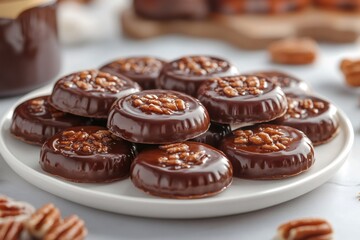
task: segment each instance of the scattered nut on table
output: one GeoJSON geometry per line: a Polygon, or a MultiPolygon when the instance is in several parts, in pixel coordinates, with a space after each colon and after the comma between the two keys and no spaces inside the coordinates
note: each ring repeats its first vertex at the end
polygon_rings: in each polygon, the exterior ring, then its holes
{"type": "Polygon", "coordinates": [[[276,239],[279,240],[331,240],[332,236],[333,230],[331,226],[326,220],[318,218],[306,218],[300,219],[292,220],[283,224],[278,227],[276,239]]]}

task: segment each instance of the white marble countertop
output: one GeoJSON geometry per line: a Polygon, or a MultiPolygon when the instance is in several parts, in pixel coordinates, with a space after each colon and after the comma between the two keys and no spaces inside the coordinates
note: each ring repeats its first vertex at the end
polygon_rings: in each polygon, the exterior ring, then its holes
{"type": "MultiPolygon", "coordinates": [[[[87,68],[95,68],[117,57],[135,55],[154,55],[166,59],[170,59],[187,54],[212,54],[226,58],[236,64],[241,71],[246,71],[268,69],[276,69],[286,71],[307,81],[315,91],[329,99],[346,113],[350,119],[355,129],[355,144],[347,161],[334,177],[317,189],[298,198],[276,206],[254,212],[233,216],[209,219],[191,220],[176,220],[150,219],[113,214],[85,207],[62,199],[39,189],[26,182],[12,171],[0,156],[0,194],[8,195],[15,199],[27,201],[38,207],[48,202],[53,202],[67,215],[74,213],[85,219],[89,230],[89,239],[208,239],[272,239],[278,225],[291,219],[307,217],[320,217],[328,219],[332,224],[335,230],[335,239],[349,240],[358,239],[359,233],[360,202],[356,197],[360,189],[360,137],[359,133],[360,119],[359,99],[356,91],[345,86],[341,73],[338,69],[339,61],[344,57],[360,57],[360,45],[321,45],[319,59],[315,64],[308,66],[298,66],[288,67],[270,64],[266,51],[247,52],[219,42],[210,40],[194,39],[176,36],[169,36],[156,39],[141,41],[133,41],[122,38],[115,39],[104,42],[68,48],[63,49],[63,67],[60,75],[87,68]]],[[[0,99],[0,115],[1,117],[19,97],[0,99]]]]}

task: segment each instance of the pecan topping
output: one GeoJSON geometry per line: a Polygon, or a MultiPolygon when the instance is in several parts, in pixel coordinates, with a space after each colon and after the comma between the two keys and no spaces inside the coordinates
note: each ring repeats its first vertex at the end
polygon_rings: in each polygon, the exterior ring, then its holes
{"type": "Polygon", "coordinates": [[[53,228],[59,224],[62,220],[61,219],[60,211],[52,204],[47,204],[36,211],[24,224],[25,228],[31,235],[32,236],[37,238],[38,239],[43,239],[46,234],[53,228]]]}
{"type": "Polygon", "coordinates": [[[22,222],[11,220],[11,221],[0,223],[0,239],[5,240],[15,240],[20,239],[20,236],[23,229],[23,225],[22,222]]]}
{"type": "Polygon", "coordinates": [[[85,239],[85,238],[87,234],[87,230],[85,226],[84,221],[77,216],[76,215],[72,215],[57,224],[48,231],[43,238],[45,240],[59,240],[63,239],[80,240],[85,239]]]}
{"type": "Polygon", "coordinates": [[[302,118],[306,118],[309,114],[315,115],[325,108],[325,106],[324,102],[320,101],[314,101],[310,98],[301,99],[291,98],[287,98],[288,104],[288,108],[287,112],[284,117],[287,118],[295,118],[299,119],[302,118]]]}
{"type": "Polygon", "coordinates": [[[41,98],[39,98],[31,100],[29,105],[28,107],[30,112],[35,114],[44,113],[46,109],[45,106],[45,100],[41,98]]]}
{"type": "Polygon", "coordinates": [[[7,222],[11,220],[18,221],[22,221],[29,217],[34,211],[33,207],[27,203],[23,202],[18,202],[6,197],[2,196],[0,196],[0,223],[7,222]]]}
{"type": "Polygon", "coordinates": [[[218,94],[227,96],[228,97],[232,97],[248,95],[261,95],[268,86],[268,82],[264,77],[252,76],[234,76],[236,77],[231,77],[215,78],[211,80],[217,83],[215,90],[218,94]]]}
{"type": "Polygon", "coordinates": [[[310,218],[306,219],[302,219],[290,221],[286,223],[281,225],[278,229],[277,234],[278,239],[285,240],[294,240],[292,239],[301,240],[305,240],[309,239],[316,240],[331,240],[333,231],[331,226],[326,220],[314,218],[310,218]]]}
{"type": "Polygon", "coordinates": [[[99,130],[94,133],[89,133],[85,131],[77,131],[70,130],[62,132],[62,133],[60,138],[55,142],[54,146],[61,151],[69,151],[76,152],[84,154],[107,153],[112,142],[118,139],[117,137],[112,134],[107,130],[99,130]]]}
{"type": "Polygon", "coordinates": [[[183,100],[177,96],[170,94],[158,94],[160,95],[152,94],[147,94],[141,97],[137,95],[132,95],[131,98],[133,107],[139,108],[142,112],[150,114],[150,113],[171,115],[176,112],[183,112],[188,108],[188,104],[183,100]]]}
{"type": "Polygon", "coordinates": [[[119,78],[108,73],[102,72],[95,70],[88,70],[90,71],[85,71],[73,74],[66,79],[63,83],[64,87],[67,88],[77,87],[85,91],[89,91],[104,92],[106,91],[112,93],[117,93],[126,85],[125,81],[119,78]]]}
{"type": "Polygon", "coordinates": [[[285,150],[294,139],[284,136],[284,134],[281,130],[270,127],[266,127],[264,128],[259,128],[259,132],[255,133],[251,130],[236,130],[234,133],[235,136],[234,141],[235,144],[255,145],[265,152],[273,152],[283,150],[285,150]]]}
{"type": "Polygon", "coordinates": [[[108,67],[119,70],[121,72],[130,72],[134,74],[141,75],[150,75],[154,73],[158,73],[161,69],[163,65],[161,61],[151,57],[140,57],[138,58],[128,58],[120,59],[111,63],[108,67]]]}
{"type": "Polygon", "coordinates": [[[225,70],[225,69],[229,68],[229,63],[225,61],[208,57],[200,56],[196,56],[192,57],[184,57],[179,60],[172,63],[173,68],[183,74],[190,74],[200,76],[204,76],[218,73],[226,71],[225,70]]]}
{"type": "Polygon", "coordinates": [[[199,165],[206,161],[206,159],[210,156],[203,150],[194,152],[190,150],[190,146],[184,143],[174,143],[176,144],[163,145],[159,147],[160,149],[165,151],[168,155],[166,156],[160,157],[159,156],[158,161],[162,167],[169,167],[173,169],[184,169],[192,167],[194,165],[199,165]]]}

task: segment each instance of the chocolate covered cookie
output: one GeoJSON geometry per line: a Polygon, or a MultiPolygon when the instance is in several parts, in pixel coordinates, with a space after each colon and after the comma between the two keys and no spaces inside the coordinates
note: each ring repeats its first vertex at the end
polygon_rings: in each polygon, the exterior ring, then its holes
{"type": "Polygon", "coordinates": [[[126,141],[111,134],[106,128],[90,126],[84,127],[74,127],[58,133],[46,141],[41,149],[40,164],[44,171],[68,180],[76,182],[92,182],[96,183],[105,182],[110,182],[122,179],[129,175],[130,165],[136,153],[134,145],[126,141]]]}
{"type": "Polygon", "coordinates": [[[244,128],[234,131],[232,136],[226,137],[222,142],[220,148],[232,163],[234,176],[235,177],[250,179],[281,179],[299,174],[309,169],[313,164],[315,160],[314,155],[314,150],[310,139],[302,132],[292,127],[266,124],[258,125],[244,128]]]}
{"type": "Polygon", "coordinates": [[[116,99],[141,90],[140,86],[136,83],[124,77],[119,77],[103,72],[96,70],[85,70],[87,71],[77,72],[66,76],[57,81],[54,87],[48,102],[54,107],[64,112],[73,113],[71,114],[82,116],[96,118],[107,118],[110,107],[116,99]]]}
{"type": "Polygon", "coordinates": [[[229,62],[223,59],[215,57],[207,56],[186,56],[181,58],[165,64],[161,72],[159,77],[156,82],[158,88],[178,91],[183,92],[192,96],[196,97],[197,91],[200,85],[205,81],[213,77],[226,76],[237,74],[238,70],[229,62]]]}
{"type": "Polygon", "coordinates": [[[163,145],[151,149],[145,150],[136,157],[131,167],[131,179],[134,185],[138,188],[149,194],[168,198],[177,198],[184,199],[208,197],[216,194],[227,188],[232,183],[232,168],[230,162],[220,151],[205,144],[193,142],[186,142],[167,145],[163,145]]]}
{"type": "Polygon", "coordinates": [[[185,94],[179,92],[164,90],[148,90],[132,94],[125,97],[121,98],[114,103],[109,114],[108,123],[109,130],[114,134],[124,139],[135,143],[156,144],[165,144],[188,140],[196,137],[206,132],[210,125],[210,119],[207,111],[201,103],[196,99],[185,94]]]}
{"type": "Polygon", "coordinates": [[[164,61],[153,57],[132,57],[128,58],[122,58],[107,64],[100,68],[101,71],[109,73],[113,75],[121,75],[118,77],[124,76],[136,82],[141,86],[143,90],[151,89],[155,89],[155,82],[158,77],[160,72],[162,68],[165,63],[164,61]]]}
{"type": "Polygon", "coordinates": [[[42,145],[45,141],[47,139],[60,131],[70,127],[90,125],[92,123],[91,119],[78,116],[62,112],[56,109],[49,104],[48,101],[49,96],[41,96],[39,97],[33,98],[23,102],[16,107],[13,114],[10,130],[13,136],[25,142],[33,144],[42,145]]]}
{"type": "Polygon", "coordinates": [[[208,111],[212,121],[224,124],[250,124],[269,121],[277,118],[285,114],[287,108],[287,104],[285,95],[281,88],[266,78],[261,76],[249,75],[237,75],[239,76],[215,78],[204,83],[199,89],[198,94],[198,98],[208,111]]]}
{"type": "Polygon", "coordinates": [[[272,122],[276,124],[290,126],[300,130],[307,135],[314,145],[319,145],[327,142],[331,140],[338,133],[339,127],[339,119],[337,113],[337,109],[334,105],[323,99],[314,96],[304,95],[288,95],[288,108],[287,113],[283,116],[272,122]]]}
{"type": "Polygon", "coordinates": [[[298,94],[303,93],[310,92],[310,88],[308,84],[306,82],[286,73],[281,72],[277,71],[259,71],[261,72],[256,72],[251,74],[263,76],[267,78],[274,83],[280,86],[284,93],[287,94],[298,94]]]}

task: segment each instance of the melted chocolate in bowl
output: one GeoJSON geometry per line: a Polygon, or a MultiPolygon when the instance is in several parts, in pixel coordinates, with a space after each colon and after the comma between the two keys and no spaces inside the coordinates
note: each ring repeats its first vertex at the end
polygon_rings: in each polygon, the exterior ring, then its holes
{"type": "Polygon", "coordinates": [[[4,18],[0,18],[0,87],[0,97],[8,96],[26,92],[36,88],[50,81],[60,71],[60,49],[57,37],[56,4],[52,2],[25,10],[16,19],[4,18]]]}

